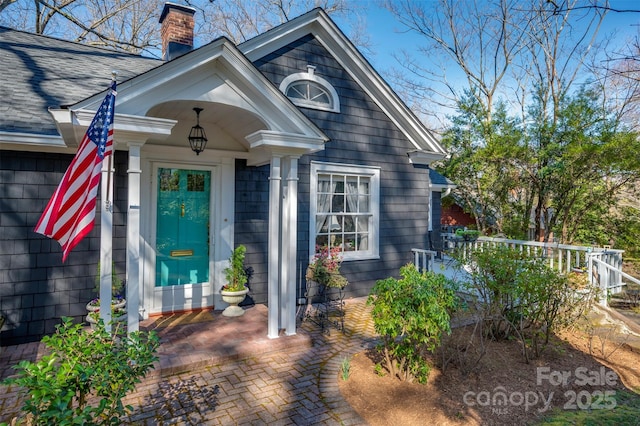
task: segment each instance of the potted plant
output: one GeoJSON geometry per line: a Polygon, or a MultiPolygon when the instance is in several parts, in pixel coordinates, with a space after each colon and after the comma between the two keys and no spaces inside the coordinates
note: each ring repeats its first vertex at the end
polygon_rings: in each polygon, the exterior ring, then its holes
{"type": "MultiPolygon", "coordinates": [[[[123,305],[119,306],[112,304],[112,318],[111,320],[113,323],[118,322],[124,322],[127,318],[127,314],[126,310],[123,305]]],[[[86,320],[89,324],[91,328],[95,330],[100,318],[100,313],[99,309],[94,311],[90,311],[87,315],[86,320]]]]}
{"type": "Polygon", "coordinates": [[[334,247],[322,246],[315,255],[309,265],[306,272],[306,279],[317,283],[322,286],[334,288],[344,288],[348,283],[345,277],[340,274],[340,266],[342,261],[340,247],[334,247]]]}
{"type": "Polygon", "coordinates": [[[222,311],[222,315],[232,317],[244,315],[244,310],[238,306],[245,298],[248,291],[246,284],[248,277],[244,265],[246,249],[245,245],[239,245],[232,253],[229,259],[230,266],[223,270],[225,275],[227,284],[222,287],[221,293],[223,301],[230,305],[222,311]]]}
{"type": "Polygon", "coordinates": [[[480,235],[480,231],[471,229],[457,229],[455,233],[457,237],[461,237],[464,241],[476,241],[480,235]]]}
{"type": "MultiPolygon", "coordinates": [[[[124,309],[126,304],[126,300],[123,295],[124,287],[124,281],[117,276],[115,269],[115,265],[112,265],[112,300],[111,305],[112,309],[124,309]]],[[[86,308],[89,313],[94,312],[98,312],[100,308],[100,263],[98,263],[98,269],[96,278],[94,291],[99,296],[94,298],[87,303],[86,308]]]]}

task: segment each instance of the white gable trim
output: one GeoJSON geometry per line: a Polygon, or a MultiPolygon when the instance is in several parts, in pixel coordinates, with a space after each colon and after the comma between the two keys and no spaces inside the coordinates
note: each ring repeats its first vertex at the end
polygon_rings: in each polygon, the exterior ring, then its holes
{"type": "Polygon", "coordinates": [[[432,162],[440,160],[444,157],[441,154],[423,150],[415,150],[407,153],[409,160],[411,164],[422,165],[430,165],[432,162]]]}

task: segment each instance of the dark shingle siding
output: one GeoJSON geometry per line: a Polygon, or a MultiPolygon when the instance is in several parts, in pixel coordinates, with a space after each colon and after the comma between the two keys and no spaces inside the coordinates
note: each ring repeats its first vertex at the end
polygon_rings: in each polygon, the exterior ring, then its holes
{"type": "Polygon", "coordinates": [[[251,301],[258,303],[267,303],[267,259],[269,199],[269,166],[256,167],[248,167],[245,160],[236,160],[235,218],[235,241],[236,245],[244,244],[247,248],[245,265],[251,267],[253,271],[249,281],[251,301]]]}
{"type": "Polygon", "coordinates": [[[310,160],[376,166],[381,167],[380,210],[380,260],[344,262],[342,269],[352,284],[349,288],[349,295],[362,296],[367,294],[376,280],[397,275],[400,267],[412,260],[411,251],[412,247],[426,248],[428,243],[428,170],[414,168],[409,164],[407,152],[415,148],[375,103],[324,48],[310,35],[255,62],[256,66],[277,86],[288,75],[299,72],[306,72],[308,64],[316,66],[315,74],[330,82],[337,91],[341,105],[341,112],[337,113],[301,108],[302,112],[314,122],[330,139],[322,152],[300,158],[299,176],[298,241],[298,271],[303,274],[308,260],[309,182],[310,160]]]}
{"type": "MultiPolygon", "coordinates": [[[[93,231],[73,250],[63,265],[59,243],[32,231],[72,159],[72,155],[35,153],[12,151],[0,151],[0,271],[0,313],[7,318],[6,331],[2,331],[1,340],[3,345],[39,340],[43,335],[52,333],[62,316],[70,316],[81,322],[86,314],[85,305],[94,296],[93,291],[99,256],[100,238],[99,213],[93,231]]],[[[126,233],[125,229],[126,213],[126,191],[117,191],[115,196],[113,256],[119,276],[124,278],[126,233]]],[[[115,156],[116,186],[126,185],[127,152],[117,152],[115,156]]]]}
{"type": "Polygon", "coordinates": [[[434,219],[432,237],[432,248],[440,252],[443,248],[443,243],[441,233],[441,226],[440,219],[442,215],[441,195],[440,191],[432,193],[433,197],[433,203],[432,207],[433,209],[432,216],[434,219]]]}

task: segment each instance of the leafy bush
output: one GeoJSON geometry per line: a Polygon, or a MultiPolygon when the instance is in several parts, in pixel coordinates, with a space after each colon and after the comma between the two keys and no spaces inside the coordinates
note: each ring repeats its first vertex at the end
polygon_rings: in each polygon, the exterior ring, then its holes
{"type": "Polygon", "coordinates": [[[467,292],[477,296],[481,319],[485,324],[485,329],[490,338],[495,339],[517,338],[522,342],[524,359],[528,362],[532,354],[537,357],[548,343],[552,332],[571,323],[577,313],[586,311],[580,308],[590,301],[590,297],[581,297],[574,289],[568,277],[547,266],[544,259],[533,258],[518,250],[503,246],[481,248],[472,252],[465,262],[471,269],[471,281],[465,284],[467,292]]]}
{"type": "Polygon", "coordinates": [[[372,314],[375,329],[382,337],[382,343],[379,349],[385,359],[386,367],[390,374],[408,382],[416,380],[420,383],[426,383],[430,370],[426,357],[427,352],[433,352],[439,344],[442,334],[450,332],[450,311],[455,305],[455,293],[453,283],[442,275],[431,272],[420,273],[414,265],[409,264],[400,269],[401,279],[389,278],[377,281],[366,303],[373,305],[372,314]]]}
{"type": "Polygon", "coordinates": [[[116,425],[120,424],[119,418],[133,407],[123,406],[122,400],[149,371],[157,359],[155,353],[160,342],[155,333],[135,332],[128,335],[112,335],[106,331],[101,319],[94,331],[85,331],[80,324],[74,325],[71,318],[63,318],[62,324],[57,326],[56,334],[42,338],[48,350],[46,355],[36,362],[22,361],[14,367],[18,372],[17,376],[7,379],[4,384],[18,384],[27,395],[22,408],[30,417],[33,425],[60,425],[83,424],[116,425]]]}

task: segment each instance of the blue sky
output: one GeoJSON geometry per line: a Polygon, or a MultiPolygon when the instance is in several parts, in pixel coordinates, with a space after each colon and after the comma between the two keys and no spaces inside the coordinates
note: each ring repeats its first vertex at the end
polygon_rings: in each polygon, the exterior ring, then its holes
{"type": "MultiPolygon", "coordinates": [[[[372,42],[372,49],[376,54],[368,59],[378,71],[384,71],[391,66],[396,66],[396,61],[392,58],[393,52],[400,48],[411,51],[417,51],[417,47],[424,44],[423,37],[414,33],[406,32],[401,32],[402,27],[389,12],[378,6],[376,1],[362,0],[356,0],[361,2],[367,11],[366,15],[367,29],[372,42]]],[[[638,12],[626,12],[622,13],[608,12],[606,16],[600,31],[601,36],[608,34],[612,34],[622,42],[629,36],[637,34],[640,23],[640,0],[611,0],[610,5],[612,9],[627,10],[634,10],[638,12]]],[[[336,19],[338,25],[349,33],[348,28],[342,20],[336,19]]]]}
{"type": "MultiPolygon", "coordinates": [[[[393,55],[401,50],[405,50],[409,52],[418,52],[418,47],[426,45],[424,37],[415,33],[403,31],[401,26],[389,12],[378,6],[376,1],[359,0],[366,11],[366,21],[371,44],[371,49],[375,55],[365,55],[376,70],[391,83],[387,75],[391,68],[401,69],[393,55]]],[[[640,27],[640,0],[610,0],[610,8],[624,10],[634,10],[638,12],[629,12],[619,13],[611,11],[605,15],[605,19],[599,33],[599,37],[611,36],[615,44],[623,47],[627,45],[629,39],[638,34],[640,27]]],[[[466,87],[463,74],[456,65],[452,64],[447,70],[448,78],[460,81],[459,88],[466,87]]],[[[349,35],[351,30],[342,19],[336,19],[336,23],[349,35]]],[[[439,123],[434,122],[430,125],[438,126],[439,123]]]]}

